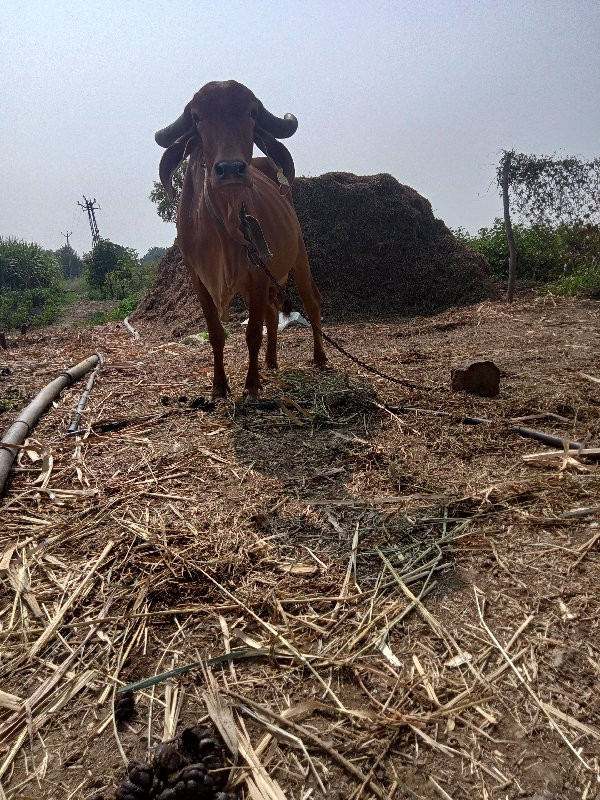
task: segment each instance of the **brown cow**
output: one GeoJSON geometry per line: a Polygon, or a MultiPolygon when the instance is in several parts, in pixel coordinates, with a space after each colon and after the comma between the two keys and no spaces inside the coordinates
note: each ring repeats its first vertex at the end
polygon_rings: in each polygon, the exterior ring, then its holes
{"type": "MultiPolygon", "coordinates": [[[[225,396],[229,389],[223,363],[225,334],[221,321],[227,319],[230,303],[235,294],[241,294],[250,312],[246,333],[250,361],[244,389],[248,395],[256,395],[260,390],[258,359],[264,322],[267,328],[266,365],[277,367],[277,329],[281,292],[258,265],[250,263],[249,252],[261,257],[280,286],[285,287],[288,273],[292,271],[308,316],[319,326],[321,297],[313,280],[298,220],[290,198],[280,192],[294,180],[294,164],[289,151],[278,139],[290,137],[297,128],[297,119],[288,113],[283,119],[271,115],[249,89],[234,81],[209,83],[197,92],[176,121],[156,134],[156,142],[166,149],[160,163],[160,178],[169,196],[173,198],[172,176],[185,157],[189,159],[177,215],[178,243],[205,315],[214,357],[213,396],[225,396]],[[251,160],[254,142],[268,157],[251,160]]],[[[326,358],[320,334],[313,328],[315,364],[324,365],[326,358]]]]}

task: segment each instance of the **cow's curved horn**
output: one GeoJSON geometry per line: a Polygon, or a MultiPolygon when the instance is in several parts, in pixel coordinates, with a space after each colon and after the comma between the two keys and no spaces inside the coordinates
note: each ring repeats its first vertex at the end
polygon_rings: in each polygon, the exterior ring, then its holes
{"type": "Polygon", "coordinates": [[[187,106],[178,119],[169,125],[155,133],[155,141],[162,147],[167,148],[178,139],[188,133],[192,133],[194,129],[190,112],[187,106]]]}
{"type": "Polygon", "coordinates": [[[159,167],[159,177],[168,197],[172,200],[176,200],[176,193],[172,182],[173,176],[181,164],[183,160],[189,156],[193,152],[199,150],[201,155],[201,140],[196,134],[190,137],[184,136],[179,139],[168,147],[163,154],[159,167]]]}
{"type": "Polygon", "coordinates": [[[283,118],[277,117],[267,110],[261,103],[258,110],[257,121],[261,128],[262,128],[278,139],[287,138],[291,136],[296,132],[298,125],[298,120],[292,113],[286,113],[283,118]]]}
{"type": "Polygon", "coordinates": [[[293,182],[295,177],[295,168],[293,159],[287,147],[265,130],[260,128],[255,128],[254,135],[254,141],[260,150],[267,156],[274,166],[275,170],[281,168],[290,186],[293,182]]]}

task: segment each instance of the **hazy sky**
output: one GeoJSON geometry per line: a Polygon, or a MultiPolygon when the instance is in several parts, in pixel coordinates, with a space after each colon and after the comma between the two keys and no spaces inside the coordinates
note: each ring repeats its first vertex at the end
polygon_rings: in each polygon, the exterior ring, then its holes
{"type": "Polygon", "coordinates": [[[600,155],[600,3],[596,0],[401,0],[397,2],[304,0],[190,1],[116,0],[69,2],[61,0],[2,0],[0,11],[0,236],[12,235],[56,250],[64,241],[60,232],[73,231],[71,242],[80,253],[91,248],[87,217],[77,205],[83,194],[96,198],[102,209],[96,214],[101,235],[144,252],[151,246],[172,244],[176,229],[160,221],[148,197],[162,151],[153,141],[154,131],[172,121],[197,89],[208,81],[233,78],[247,85],[275,115],[291,111],[299,118],[299,130],[288,142],[298,174],[315,176],[334,169],[368,175],[387,171],[425,196],[446,224],[475,230],[502,213],[493,178],[499,150],[514,148],[523,152],[575,154],[588,159],[600,155]]]}

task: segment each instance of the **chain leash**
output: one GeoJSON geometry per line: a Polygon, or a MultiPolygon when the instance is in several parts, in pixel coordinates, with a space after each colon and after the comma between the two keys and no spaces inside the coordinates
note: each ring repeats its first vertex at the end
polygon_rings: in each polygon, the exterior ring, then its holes
{"type": "MultiPolygon", "coordinates": [[[[233,240],[238,242],[246,248],[249,265],[259,267],[277,289],[279,293],[287,298],[292,303],[292,298],[287,286],[281,286],[266,264],[260,253],[261,250],[271,255],[258,221],[248,215],[243,204],[240,213],[241,231],[235,235],[228,228],[214,207],[208,189],[208,176],[205,168],[203,192],[205,202],[208,212],[221,229],[225,231],[233,240]],[[258,242],[254,241],[257,237],[258,242]]],[[[327,343],[348,359],[365,370],[380,377],[389,382],[412,389],[427,391],[445,391],[445,387],[423,386],[388,374],[369,364],[351,353],[325,332],[315,323],[303,309],[305,317],[314,331],[318,333],[327,343]]]]}
{"type": "MultiPolygon", "coordinates": [[[[313,330],[320,334],[325,341],[344,356],[357,365],[371,373],[380,377],[389,382],[412,389],[428,391],[445,391],[445,387],[439,386],[424,386],[390,375],[367,363],[351,353],[321,329],[308,315],[303,308],[306,318],[313,330]]],[[[255,251],[248,250],[248,256],[253,265],[262,269],[269,279],[288,300],[292,301],[291,295],[287,287],[282,287],[273,275],[263,259],[255,251]]]]}

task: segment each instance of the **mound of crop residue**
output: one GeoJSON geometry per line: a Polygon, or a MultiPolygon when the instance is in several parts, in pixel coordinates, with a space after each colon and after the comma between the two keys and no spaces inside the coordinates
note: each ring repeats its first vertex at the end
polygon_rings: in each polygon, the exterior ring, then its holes
{"type": "Polygon", "coordinates": [[[202,311],[186,267],[183,262],[177,242],[166,252],[159,264],[155,281],[153,285],[131,319],[148,321],[168,330],[171,336],[180,336],[205,325],[202,311]]]}
{"type": "MultiPolygon", "coordinates": [[[[430,203],[410,187],[402,185],[390,175],[358,176],[347,173],[328,173],[316,178],[297,178],[293,188],[294,201],[302,228],[315,280],[323,296],[323,318],[330,323],[352,320],[396,321],[409,315],[435,313],[451,307],[475,303],[494,296],[487,264],[483,258],[460,243],[442,222],[434,217],[430,203]]],[[[198,326],[202,314],[177,248],[172,247],[159,266],[156,282],[137,312],[137,319],[160,320],[174,335],[198,326]]]]}

